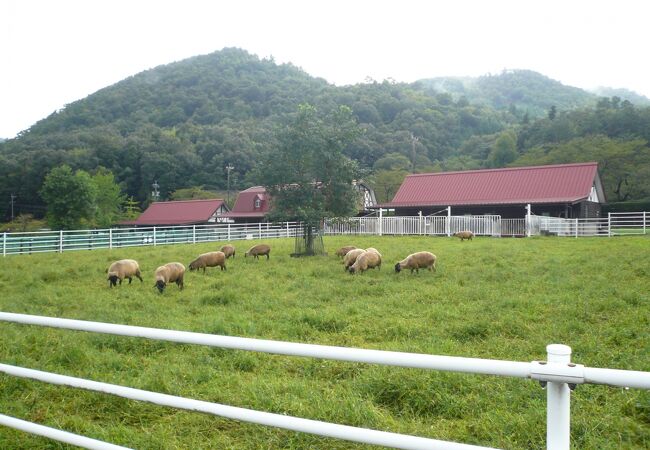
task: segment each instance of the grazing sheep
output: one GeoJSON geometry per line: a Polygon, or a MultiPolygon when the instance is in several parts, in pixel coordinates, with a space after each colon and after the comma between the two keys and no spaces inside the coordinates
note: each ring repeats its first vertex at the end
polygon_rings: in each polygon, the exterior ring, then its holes
{"type": "Polygon", "coordinates": [[[220,251],[224,253],[226,258],[227,259],[231,257],[235,258],[235,247],[232,245],[228,244],[221,247],[220,251]]]}
{"type": "Polygon", "coordinates": [[[261,255],[266,255],[268,261],[271,249],[269,245],[265,244],[259,244],[252,247],[246,252],[244,256],[246,257],[249,255],[253,256],[255,259],[259,259],[260,254],[261,255]]]}
{"type": "Polygon", "coordinates": [[[460,238],[461,241],[466,240],[464,239],[472,240],[473,236],[474,238],[474,233],[471,231],[465,230],[467,231],[462,231],[455,233],[454,232],[454,236],[460,238]]]}
{"type": "Polygon", "coordinates": [[[410,269],[412,274],[414,270],[419,274],[419,268],[426,268],[432,272],[436,272],[436,266],[437,256],[429,252],[423,251],[421,252],[413,253],[395,265],[395,272],[398,273],[404,269],[410,269]]]}
{"type": "Polygon", "coordinates": [[[335,254],[339,257],[344,257],[348,252],[357,248],[358,247],[352,246],[345,246],[338,249],[335,254]]]}
{"type": "Polygon", "coordinates": [[[185,266],[178,262],[172,262],[159,267],[155,270],[155,283],[154,287],[157,287],[160,293],[162,294],[167,284],[170,283],[175,282],[179,287],[182,290],[184,286],[183,279],[185,271],[185,266]]]}
{"type": "Polygon", "coordinates": [[[199,255],[196,259],[189,263],[189,267],[190,271],[198,270],[202,268],[205,274],[206,267],[213,267],[220,266],[222,271],[227,269],[225,263],[226,259],[225,252],[217,251],[215,252],[210,252],[199,255]]]}
{"type": "Polygon", "coordinates": [[[116,286],[118,279],[120,286],[123,279],[128,278],[130,284],[134,276],[143,281],[137,261],[130,259],[123,259],[115,262],[111,264],[107,271],[108,279],[110,287],[116,286]]]}
{"type": "Polygon", "coordinates": [[[380,269],[381,265],[381,256],[378,252],[370,251],[366,251],[359,255],[354,263],[349,269],[350,274],[358,273],[363,272],[367,270],[376,268],[380,269]]]}
{"type": "Polygon", "coordinates": [[[354,249],[345,254],[343,262],[345,271],[348,271],[349,267],[353,265],[358,257],[360,255],[366,251],[362,249],[354,249]]]}
{"type": "Polygon", "coordinates": [[[376,249],[371,247],[366,249],[367,252],[373,252],[377,253],[380,257],[382,256],[381,253],[376,249]]]}

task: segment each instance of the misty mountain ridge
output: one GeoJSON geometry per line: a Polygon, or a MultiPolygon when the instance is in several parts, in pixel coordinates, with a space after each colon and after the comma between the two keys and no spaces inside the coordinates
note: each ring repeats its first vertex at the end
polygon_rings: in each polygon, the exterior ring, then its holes
{"type": "Polygon", "coordinates": [[[451,95],[456,99],[464,97],[472,103],[481,104],[499,110],[514,109],[526,112],[532,117],[543,117],[553,105],[559,110],[568,110],[596,105],[599,97],[619,97],[622,101],[626,100],[638,106],[650,106],[650,99],[627,89],[618,89],[606,87],[601,87],[592,92],[576,87],[568,86],[534,71],[526,70],[505,70],[498,74],[489,74],[477,77],[438,77],[419,80],[422,85],[451,95]]]}

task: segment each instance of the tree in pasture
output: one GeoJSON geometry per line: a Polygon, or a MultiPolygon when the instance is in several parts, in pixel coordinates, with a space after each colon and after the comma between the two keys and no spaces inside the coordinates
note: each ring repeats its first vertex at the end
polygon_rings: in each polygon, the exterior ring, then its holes
{"type": "Polygon", "coordinates": [[[120,217],[121,213],[121,206],[125,200],[125,196],[122,192],[120,186],[116,183],[115,178],[112,172],[104,167],[100,167],[92,177],[92,181],[94,185],[96,193],[95,198],[95,210],[94,225],[103,228],[109,227],[115,223],[120,217]]]}
{"type": "Polygon", "coordinates": [[[314,254],[314,230],[320,230],[323,219],[327,217],[343,217],[356,213],[355,207],[358,194],[352,183],[360,174],[357,164],[352,160],[344,155],[345,148],[359,135],[360,130],[349,108],[342,107],[325,116],[319,115],[316,109],[309,105],[301,105],[289,124],[276,132],[277,146],[267,154],[258,170],[258,179],[271,196],[272,208],[268,218],[275,221],[298,221],[303,223],[305,254],[314,254]]]}

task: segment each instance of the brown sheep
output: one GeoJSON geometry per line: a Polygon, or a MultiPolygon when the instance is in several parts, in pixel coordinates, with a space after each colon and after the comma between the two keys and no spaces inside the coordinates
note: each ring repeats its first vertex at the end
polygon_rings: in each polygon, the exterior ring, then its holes
{"type": "Polygon", "coordinates": [[[226,258],[224,252],[218,251],[214,252],[210,252],[199,255],[196,259],[189,263],[189,267],[190,271],[198,270],[202,268],[205,275],[206,267],[213,267],[220,266],[222,271],[227,269],[225,264],[226,258]]]}
{"type": "Polygon", "coordinates": [[[381,256],[378,252],[372,251],[366,251],[358,256],[354,263],[349,269],[350,274],[360,273],[372,268],[372,269],[377,268],[380,270],[381,266],[381,256]]]}
{"type": "Polygon", "coordinates": [[[356,247],[354,246],[345,246],[338,249],[335,254],[339,257],[343,257],[350,251],[356,249],[356,247]]]}
{"type": "Polygon", "coordinates": [[[464,239],[472,240],[473,236],[474,238],[474,233],[471,231],[465,230],[467,231],[462,231],[455,233],[454,232],[454,236],[460,238],[461,241],[466,240],[464,239]]]}
{"type": "Polygon", "coordinates": [[[176,262],[172,262],[159,267],[155,270],[155,283],[154,287],[157,287],[160,293],[162,294],[167,284],[170,283],[175,282],[179,287],[182,290],[184,286],[183,279],[185,271],[185,267],[182,263],[176,262]]]}
{"type": "Polygon", "coordinates": [[[142,283],[143,281],[137,261],[130,259],[123,259],[115,262],[111,264],[107,271],[109,284],[110,287],[116,286],[118,279],[120,286],[123,279],[128,278],[130,284],[134,276],[138,278],[142,283]]]}
{"type": "Polygon", "coordinates": [[[380,252],[376,249],[372,247],[366,249],[367,252],[373,252],[377,253],[380,257],[382,256],[380,252]]]}
{"type": "Polygon", "coordinates": [[[436,272],[436,266],[437,256],[429,252],[424,251],[411,254],[407,258],[395,264],[395,272],[398,273],[404,269],[410,269],[412,274],[414,270],[419,274],[419,268],[427,268],[429,271],[436,272]]]}
{"type": "Polygon", "coordinates": [[[224,253],[226,258],[227,259],[231,257],[235,258],[235,247],[232,245],[228,244],[221,247],[220,251],[224,253]]]}
{"type": "Polygon", "coordinates": [[[270,246],[266,244],[259,244],[252,247],[246,252],[244,256],[246,257],[249,255],[253,256],[255,259],[259,259],[260,254],[261,255],[266,255],[267,259],[268,260],[270,256],[270,252],[271,250],[270,246]]]}
{"type": "Polygon", "coordinates": [[[358,256],[365,252],[365,250],[361,249],[354,249],[350,251],[344,256],[343,262],[345,271],[348,271],[349,267],[353,265],[355,262],[358,256]]]}

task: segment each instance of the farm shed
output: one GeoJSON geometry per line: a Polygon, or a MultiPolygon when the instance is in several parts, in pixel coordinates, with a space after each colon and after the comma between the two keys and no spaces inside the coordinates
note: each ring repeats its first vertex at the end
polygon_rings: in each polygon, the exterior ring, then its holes
{"type": "MultiPolygon", "coordinates": [[[[263,186],[254,186],[240,192],[234,205],[231,211],[223,215],[223,217],[238,223],[250,223],[263,222],[265,215],[269,213],[271,206],[270,197],[266,190],[263,186]]],[[[376,206],[377,203],[374,191],[366,184],[360,181],[353,181],[354,188],[360,193],[359,197],[358,212],[363,213],[376,206]]]]}
{"type": "Polygon", "coordinates": [[[383,208],[393,208],[396,215],[410,216],[417,215],[421,211],[423,215],[430,215],[450,206],[454,215],[477,215],[494,214],[506,218],[522,218],[526,213],[526,205],[530,204],[532,214],[569,218],[587,218],[600,217],[602,204],[605,203],[605,197],[596,162],[582,163],[434,173],[416,174],[408,175],[391,202],[379,205],[383,208]]]}
{"type": "Polygon", "coordinates": [[[208,224],[218,222],[223,215],[228,212],[228,207],[222,199],[210,199],[208,200],[193,200],[161,202],[153,202],[135,221],[123,222],[120,225],[149,226],[164,226],[208,224]]]}

